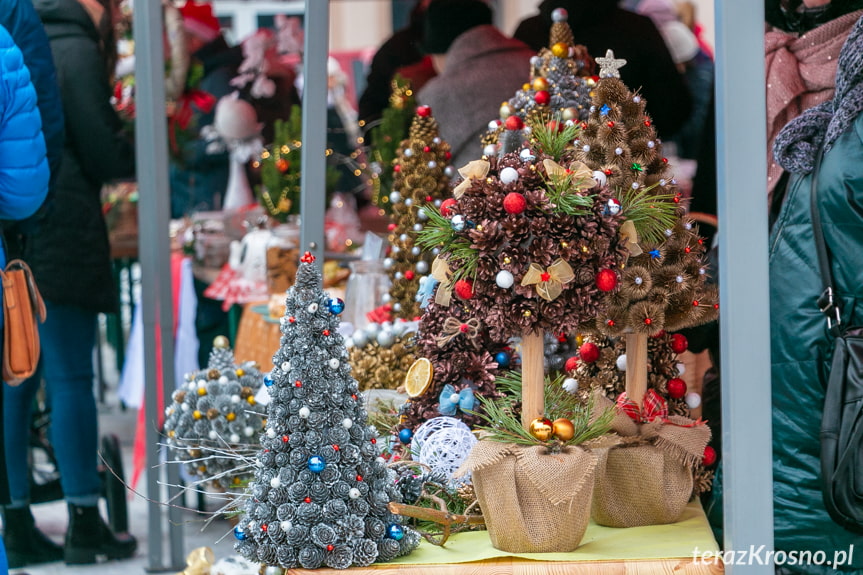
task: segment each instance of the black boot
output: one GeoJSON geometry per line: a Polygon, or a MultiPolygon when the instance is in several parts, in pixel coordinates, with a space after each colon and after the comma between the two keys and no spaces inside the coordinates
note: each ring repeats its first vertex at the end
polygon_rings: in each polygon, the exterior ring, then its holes
{"type": "Polygon", "coordinates": [[[98,506],[79,506],[69,503],[69,525],[66,536],[65,545],[65,564],[94,564],[100,556],[109,559],[123,559],[131,557],[137,549],[137,542],[135,538],[127,533],[117,537],[105,523],[99,513],[98,506]]]}
{"type": "Polygon", "coordinates": [[[37,528],[29,507],[21,508],[7,508],[3,510],[4,540],[8,562],[10,568],[19,568],[23,566],[60,561],[64,558],[63,548],[52,541],[37,528]]]}

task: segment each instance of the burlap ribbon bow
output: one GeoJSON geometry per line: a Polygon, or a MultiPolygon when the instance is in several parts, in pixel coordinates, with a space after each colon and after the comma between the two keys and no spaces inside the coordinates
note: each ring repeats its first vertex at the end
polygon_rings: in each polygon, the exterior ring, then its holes
{"type": "Polygon", "coordinates": [[[452,279],[453,273],[450,268],[447,261],[439,256],[432,262],[431,275],[439,284],[435,296],[435,302],[439,305],[447,308],[450,304],[453,288],[453,284],[452,279]]]}
{"type": "Polygon", "coordinates": [[[209,575],[212,566],[215,559],[213,552],[209,547],[199,547],[190,552],[186,558],[187,566],[184,570],[176,575],[209,575]]]}
{"type": "Polygon", "coordinates": [[[641,255],[643,251],[639,245],[639,237],[635,226],[633,220],[626,220],[619,229],[619,236],[633,257],[641,255]]]}
{"type": "Polygon", "coordinates": [[[593,171],[585,164],[576,160],[567,168],[550,159],[543,159],[543,165],[549,177],[555,179],[567,178],[572,185],[572,191],[577,192],[593,188],[597,183],[593,176],[593,171]]]}
{"type": "Polygon", "coordinates": [[[454,317],[450,317],[445,320],[441,335],[436,338],[437,345],[442,348],[458,336],[463,335],[478,349],[481,349],[481,344],[479,340],[479,332],[481,325],[478,319],[474,318],[464,322],[454,317]]]}
{"type": "Polygon", "coordinates": [[[570,282],[574,279],[574,273],[570,265],[564,260],[559,258],[554,262],[545,270],[539,265],[535,263],[531,263],[527,272],[524,276],[521,283],[522,287],[536,284],[537,295],[548,301],[553,301],[562,293],[564,285],[570,282]]]}
{"type": "Polygon", "coordinates": [[[490,170],[490,163],[485,160],[475,160],[470,162],[466,165],[458,169],[458,173],[465,179],[453,189],[453,195],[455,199],[459,199],[471,185],[473,180],[485,178],[490,170]]]}

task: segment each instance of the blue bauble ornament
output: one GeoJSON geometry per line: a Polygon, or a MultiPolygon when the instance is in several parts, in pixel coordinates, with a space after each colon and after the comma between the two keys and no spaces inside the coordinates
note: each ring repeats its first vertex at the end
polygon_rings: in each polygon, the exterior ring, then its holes
{"type": "Polygon", "coordinates": [[[237,540],[241,541],[246,540],[248,536],[246,532],[239,526],[235,526],[233,532],[234,530],[234,535],[237,540]]]}
{"type": "Polygon", "coordinates": [[[410,429],[406,428],[400,430],[398,434],[399,439],[403,444],[407,444],[411,441],[413,433],[410,429]]]}
{"type": "Polygon", "coordinates": [[[340,298],[331,298],[328,303],[329,311],[334,315],[339,315],[344,311],[345,307],[345,302],[340,298]]]}
{"type": "Polygon", "coordinates": [[[317,455],[313,455],[308,458],[307,465],[309,470],[315,473],[319,473],[323,471],[326,466],[326,463],[322,456],[317,455]]]}
{"type": "Polygon", "coordinates": [[[264,376],[264,383],[266,387],[271,387],[273,386],[275,382],[273,378],[269,375],[264,376]]]}
{"type": "Polygon", "coordinates": [[[387,529],[387,533],[388,537],[397,541],[402,540],[405,534],[404,529],[401,525],[397,524],[391,524],[387,529]]]}
{"type": "Polygon", "coordinates": [[[505,351],[500,351],[495,354],[494,358],[496,362],[500,368],[508,368],[510,365],[511,356],[505,351]]]}

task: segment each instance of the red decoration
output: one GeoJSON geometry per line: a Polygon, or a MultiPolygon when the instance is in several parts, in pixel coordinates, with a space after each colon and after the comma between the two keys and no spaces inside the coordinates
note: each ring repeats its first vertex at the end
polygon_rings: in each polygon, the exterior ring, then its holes
{"type": "Polygon", "coordinates": [[[334,546],[332,544],[328,544],[326,547],[326,548],[328,552],[332,552],[334,550],[334,546]]]}
{"type": "Polygon", "coordinates": [[[526,208],[527,203],[525,197],[521,193],[515,192],[511,192],[506,195],[503,201],[503,205],[504,209],[508,214],[515,215],[522,213],[526,208]]]}
{"type": "Polygon", "coordinates": [[[450,160],[452,158],[452,154],[450,151],[446,151],[445,154],[445,158],[446,160],[450,160]]]}
{"type": "Polygon", "coordinates": [[[522,130],[524,127],[524,122],[519,116],[515,115],[510,115],[506,120],[504,124],[506,129],[511,131],[522,130]]]}
{"type": "Polygon", "coordinates": [[[361,475],[357,475],[356,478],[357,481],[359,482],[363,481],[363,476],[361,475]]]}
{"type": "Polygon", "coordinates": [[[387,227],[388,231],[393,232],[391,231],[395,231],[397,226],[396,225],[395,223],[389,223],[387,227]]]}
{"type": "Polygon", "coordinates": [[[596,275],[596,285],[599,290],[605,292],[610,292],[617,286],[617,274],[612,269],[603,269],[596,275]]]}
{"type": "Polygon", "coordinates": [[[423,148],[423,152],[428,153],[431,151],[431,150],[430,146],[426,146],[423,148]]]}
{"type": "Polygon", "coordinates": [[[330,334],[330,330],[326,329],[321,333],[325,336],[329,336],[330,334]]]}
{"type": "Polygon", "coordinates": [[[549,130],[557,132],[561,132],[565,129],[565,125],[562,123],[555,121],[549,121],[546,125],[549,130]]]}
{"type": "Polygon", "coordinates": [[[648,317],[649,318],[645,318],[643,321],[645,325],[649,325],[652,324],[652,319],[648,317]]]}
{"type": "Polygon", "coordinates": [[[668,396],[674,399],[680,399],[684,397],[686,393],[687,386],[684,380],[680,378],[673,378],[667,382],[668,396]]]}
{"type": "Polygon", "coordinates": [[[432,196],[428,195],[427,195],[425,199],[426,203],[431,203],[433,200],[432,196]]]}
{"type": "Polygon", "coordinates": [[[715,449],[710,446],[706,446],[704,452],[702,462],[702,466],[709,467],[715,464],[717,459],[717,454],[715,449]]]}
{"type": "Polygon", "coordinates": [[[454,287],[454,291],[458,297],[464,300],[470,300],[473,296],[473,282],[470,280],[464,279],[457,281],[454,287]]]}
{"type": "Polygon", "coordinates": [[[548,91],[543,90],[536,93],[534,97],[535,102],[540,105],[548,105],[550,102],[550,95],[548,91]]]}
{"type": "Polygon", "coordinates": [[[289,316],[288,319],[289,323],[294,324],[296,320],[294,316],[289,316]]]}
{"type": "Polygon", "coordinates": [[[614,172],[610,169],[605,169],[603,173],[607,176],[611,176],[613,173],[614,172]]]}
{"type": "Polygon", "coordinates": [[[340,449],[339,445],[335,444],[333,444],[332,447],[335,451],[340,451],[340,449]]]}
{"type": "Polygon", "coordinates": [[[687,338],[683,335],[678,333],[672,334],[672,339],[671,346],[673,351],[678,354],[685,352],[688,348],[688,342],[687,338]]]}
{"type": "Polygon", "coordinates": [[[621,393],[618,397],[616,401],[617,406],[632,419],[637,422],[649,423],[657,419],[664,420],[668,417],[668,409],[666,400],[659,396],[654,389],[648,389],[642,400],[642,405],[640,406],[634,401],[629,399],[626,392],[621,393]]]}
{"type": "Polygon", "coordinates": [[[300,380],[296,380],[294,385],[295,385],[296,388],[300,388],[302,387],[302,383],[300,380]]]}
{"type": "Polygon", "coordinates": [[[401,167],[400,164],[396,164],[393,168],[393,171],[397,173],[398,173],[401,171],[401,167]]]}
{"type": "Polygon", "coordinates": [[[695,307],[699,306],[699,301],[697,300],[693,300],[692,305],[695,307]]]}
{"type": "Polygon", "coordinates": [[[353,394],[351,395],[352,399],[356,401],[357,399],[357,395],[355,394],[353,394]]]}
{"type": "Polygon", "coordinates": [[[267,532],[268,528],[268,526],[267,524],[263,524],[261,525],[261,529],[263,532],[267,532]]]}
{"type": "Polygon", "coordinates": [[[664,157],[663,156],[662,161],[665,165],[666,164],[668,163],[668,159],[664,157]]]}
{"type": "Polygon", "coordinates": [[[302,257],[301,258],[301,262],[304,263],[311,263],[315,261],[316,257],[310,253],[312,252],[306,251],[302,257]]]}
{"type": "Polygon", "coordinates": [[[423,117],[427,117],[431,115],[432,111],[430,106],[424,105],[420,105],[422,106],[417,107],[416,112],[418,116],[423,117]]]}
{"type": "Polygon", "coordinates": [[[688,246],[686,246],[684,250],[686,254],[691,252],[691,248],[688,246]]]}
{"type": "Polygon", "coordinates": [[[281,437],[283,443],[285,443],[289,442],[289,438],[290,439],[288,435],[283,435],[282,438],[281,437]]]}
{"type": "Polygon", "coordinates": [[[287,160],[283,158],[279,158],[276,162],[275,166],[280,173],[285,173],[290,169],[290,164],[287,160]]]}
{"type": "Polygon", "coordinates": [[[306,503],[311,503],[311,498],[307,496],[303,501],[306,503]]]}
{"type": "Polygon", "coordinates": [[[606,321],[606,323],[609,327],[613,327],[615,324],[614,320],[610,319],[606,321]]]}
{"type": "Polygon", "coordinates": [[[551,277],[551,275],[547,272],[543,272],[540,277],[541,281],[546,282],[550,281],[551,277]]]}
{"type": "Polygon", "coordinates": [[[571,372],[577,369],[578,363],[578,359],[575,355],[566,360],[565,367],[565,372],[571,372]]]}
{"type": "Polygon", "coordinates": [[[579,349],[579,355],[582,361],[586,363],[592,363],[598,360],[600,355],[600,351],[597,345],[591,342],[584,342],[579,349]]]}
{"type": "Polygon", "coordinates": [[[407,270],[404,274],[405,279],[409,281],[413,280],[415,276],[414,272],[411,270],[407,270]]]}
{"type": "Polygon", "coordinates": [[[372,444],[376,444],[376,438],[371,438],[370,441],[372,444]]]}
{"type": "Polygon", "coordinates": [[[644,124],[646,127],[650,127],[651,125],[651,124],[650,120],[646,119],[644,120],[644,124]]]}
{"type": "Polygon", "coordinates": [[[460,325],[459,329],[461,333],[466,333],[470,330],[470,326],[467,325],[469,324],[464,323],[460,325]]]}
{"type": "Polygon", "coordinates": [[[451,208],[457,204],[457,201],[453,198],[448,198],[441,203],[440,210],[441,214],[445,217],[449,217],[451,214],[451,208]]]}
{"type": "Polygon", "coordinates": [[[613,121],[610,121],[606,123],[609,128],[613,128],[615,126],[615,122],[613,121]]]}

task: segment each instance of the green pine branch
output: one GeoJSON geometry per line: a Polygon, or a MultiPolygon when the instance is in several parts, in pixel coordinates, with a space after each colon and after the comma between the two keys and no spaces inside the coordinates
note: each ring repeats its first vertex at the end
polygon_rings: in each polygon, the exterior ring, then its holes
{"type": "Polygon", "coordinates": [[[574,174],[569,173],[560,175],[550,175],[546,180],[547,189],[546,194],[550,201],[555,207],[554,211],[574,216],[584,216],[593,208],[594,198],[591,194],[581,194],[579,190],[593,187],[595,183],[587,182],[585,178],[579,178],[576,182],[574,174]]]}
{"type": "Polygon", "coordinates": [[[531,133],[535,141],[534,150],[541,152],[551,157],[556,161],[560,161],[563,154],[580,132],[580,127],[576,124],[564,125],[563,129],[559,131],[558,126],[562,125],[562,121],[558,114],[553,122],[545,123],[538,121],[531,122],[531,133]]]}
{"type": "Polygon", "coordinates": [[[633,190],[626,190],[618,194],[618,199],[621,204],[622,212],[626,219],[633,221],[639,236],[640,241],[659,243],[665,241],[665,230],[673,228],[679,218],[678,213],[678,204],[674,202],[675,194],[669,193],[653,194],[652,192],[658,184],[633,190]]]}
{"type": "Polygon", "coordinates": [[[429,203],[422,207],[429,219],[418,233],[416,243],[422,248],[429,251],[435,248],[439,248],[442,255],[446,255],[453,273],[453,281],[476,277],[479,255],[468,237],[457,232],[453,229],[450,220],[441,214],[439,210],[429,203]]]}

